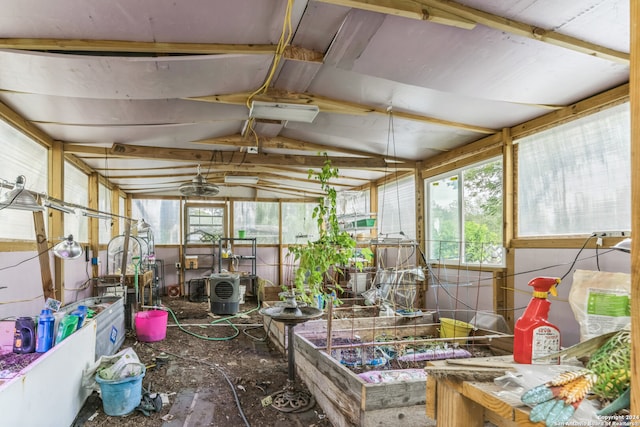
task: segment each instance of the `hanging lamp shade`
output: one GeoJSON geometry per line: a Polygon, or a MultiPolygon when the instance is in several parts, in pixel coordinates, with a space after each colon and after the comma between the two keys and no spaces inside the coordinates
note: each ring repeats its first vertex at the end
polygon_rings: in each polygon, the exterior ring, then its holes
{"type": "Polygon", "coordinates": [[[44,211],[44,207],[38,203],[34,197],[25,187],[26,178],[22,175],[17,177],[14,188],[0,197],[0,209],[10,208],[11,209],[31,211],[44,211]]]}
{"type": "Polygon", "coordinates": [[[624,252],[629,253],[631,252],[631,242],[632,242],[631,238],[626,238],[619,242],[611,248],[614,249],[624,252]]]}
{"type": "Polygon", "coordinates": [[[200,170],[200,165],[198,165],[197,176],[191,181],[180,185],[179,189],[180,193],[186,196],[214,196],[218,194],[220,190],[218,186],[214,184],[208,183],[205,178],[201,175],[200,170]]]}
{"type": "Polygon", "coordinates": [[[54,254],[56,256],[63,259],[75,259],[81,256],[83,252],[81,245],[77,242],[73,240],[73,235],[69,235],[68,237],[54,246],[52,251],[54,254]]]}

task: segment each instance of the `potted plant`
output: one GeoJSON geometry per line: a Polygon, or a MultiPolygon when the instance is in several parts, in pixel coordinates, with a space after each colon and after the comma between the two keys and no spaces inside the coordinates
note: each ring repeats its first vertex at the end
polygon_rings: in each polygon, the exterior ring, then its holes
{"type": "MultiPolygon", "coordinates": [[[[354,265],[360,271],[363,267],[363,262],[356,259],[356,242],[348,232],[340,229],[337,211],[337,190],[329,184],[330,179],[338,177],[339,173],[338,169],[331,166],[331,161],[324,152],[325,161],[321,169],[317,172],[309,169],[309,178],[313,177],[320,182],[324,196],[319,199],[318,204],[313,211],[312,218],[316,221],[319,238],[313,242],[309,241],[305,244],[289,246],[289,252],[298,264],[294,277],[293,291],[306,303],[314,303],[326,300],[327,296],[337,291],[342,293],[343,289],[336,278],[344,275],[343,267],[354,265]]],[[[358,253],[368,261],[372,259],[374,253],[368,248],[362,248],[358,253]]]]}

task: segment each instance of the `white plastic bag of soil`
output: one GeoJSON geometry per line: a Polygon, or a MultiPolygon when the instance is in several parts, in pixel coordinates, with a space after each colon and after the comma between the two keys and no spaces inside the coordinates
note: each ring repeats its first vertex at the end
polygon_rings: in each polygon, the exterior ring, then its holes
{"type": "Polygon", "coordinates": [[[86,369],[83,374],[83,386],[88,389],[99,391],[100,387],[95,380],[96,372],[102,379],[111,380],[116,380],[140,375],[144,369],[144,364],[140,362],[139,358],[132,348],[129,347],[111,356],[102,356],[91,366],[86,369]]]}
{"type": "Polygon", "coordinates": [[[630,297],[631,275],[624,273],[580,270],[576,270],[573,276],[573,281],[569,295],[569,303],[576,319],[580,326],[580,342],[606,333],[620,330],[630,323],[630,297]]]}

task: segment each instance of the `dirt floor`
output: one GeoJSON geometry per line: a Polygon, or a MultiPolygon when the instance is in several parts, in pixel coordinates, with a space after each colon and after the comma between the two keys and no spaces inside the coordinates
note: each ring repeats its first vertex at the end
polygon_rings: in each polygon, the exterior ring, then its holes
{"type": "MultiPolygon", "coordinates": [[[[134,333],[129,332],[121,350],[130,346],[148,368],[142,382],[143,389],[151,395],[158,393],[168,401],[159,411],[151,410],[146,416],[140,409],[126,416],[109,416],[104,413],[102,402],[96,393],[90,396],[75,422],[74,427],[123,426],[149,427],[196,426],[229,426],[328,427],[332,425],[317,404],[303,412],[283,412],[268,404],[269,396],[284,389],[288,376],[287,357],[273,348],[262,326],[262,316],[258,313],[256,299],[248,296],[240,307],[239,315],[231,319],[236,329],[218,316],[211,317],[207,302],[191,302],[183,297],[174,298],[164,297],[162,301],[175,315],[169,314],[166,339],[151,343],[138,342],[134,333]]],[[[296,377],[295,390],[306,390],[302,381],[296,377]]]]}

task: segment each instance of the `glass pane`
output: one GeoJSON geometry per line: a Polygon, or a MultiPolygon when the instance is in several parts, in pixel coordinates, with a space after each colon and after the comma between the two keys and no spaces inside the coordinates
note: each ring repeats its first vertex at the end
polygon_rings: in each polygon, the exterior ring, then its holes
{"type": "Polygon", "coordinates": [[[402,236],[401,232],[409,239],[416,239],[415,214],[415,185],[414,178],[411,176],[378,187],[378,206],[377,219],[378,235],[396,237],[402,236]]]}
{"type": "Polygon", "coordinates": [[[617,106],[522,139],[518,141],[518,236],[530,236],[590,234],[595,231],[606,230],[631,231],[630,122],[629,103],[617,106]]]}
{"type": "Polygon", "coordinates": [[[310,203],[282,203],[282,209],[283,227],[282,232],[283,244],[300,244],[317,240],[319,236],[315,219],[312,218],[313,210],[316,204],[310,203]]]}
{"type": "Polygon", "coordinates": [[[186,240],[187,243],[206,243],[215,241],[220,237],[224,237],[225,211],[224,205],[218,205],[216,206],[187,206],[186,211],[187,229],[185,230],[186,240]]]}
{"type": "Polygon", "coordinates": [[[125,207],[125,198],[123,197],[119,197],[118,203],[119,207],[119,214],[121,217],[119,219],[118,217],[120,234],[124,234],[125,232],[125,219],[123,218],[122,217],[126,216],[125,207]]]}
{"type": "MultiPolygon", "coordinates": [[[[105,186],[99,183],[99,192],[98,211],[111,213],[111,190],[105,186]]],[[[114,220],[113,218],[108,219],[98,219],[99,223],[99,244],[108,244],[112,237],[111,232],[111,225],[114,220]]]]}
{"type": "MultiPolygon", "coordinates": [[[[262,244],[278,244],[279,240],[279,203],[275,202],[234,202],[234,226],[237,234],[237,230],[244,230],[246,237],[253,237],[257,238],[257,243],[262,244]]],[[[285,225],[286,217],[283,221],[283,228],[288,227],[285,225]]]]}
{"type": "MultiPolygon", "coordinates": [[[[69,162],[65,161],[64,168],[64,201],[70,203],[85,207],[88,206],[88,176],[82,171],[69,162]]],[[[81,242],[88,242],[88,217],[78,214],[74,215],[70,214],[64,214],[63,218],[64,222],[64,232],[65,236],[72,234],[75,240],[81,242]]]]}
{"type": "Polygon", "coordinates": [[[458,175],[452,175],[429,183],[427,188],[429,204],[428,208],[429,228],[428,226],[429,254],[430,258],[442,261],[447,260],[459,260],[461,251],[460,242],[462,237],[460,231],[459,188],[459,182],[458,175]]]}
{"type": "Polygon", "coordinates": [[[462,171],[463,183],[463,211],[465,228],[464,229],[464,261],[468,263],[487,264],[485,263],[496,264],[502,263],[503,204],[502,191],[503,178],[502,171],[502,161],[498,160],[469,168],[462,171]]]}
{"type": "Polygon", "coordinates": [[[138,199],[132,199],[132,217],[135,219],[143,219],[150,224],[154,239],[154,244],[180,244],[180,200],[138,199]]]}
{"type": "MultiPolygon", "coordinates": [[[[18,176],[22,175],[26,178],[25,189],[44,194],[47,190],[48,163],[47,156],[47,149],[16,130],[0,119],[0,151],[2,155],[0,159],[0,177],[5,183],[14,184],[18,176]]],[[[32,212],[6,208],[2,211],[2,221],[0,221],[0,235],[5,239],[35,240],[35,232],[32,212]]],[[[0,195],[12,189],[0,188],[0,195]]]]}

